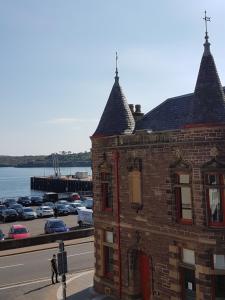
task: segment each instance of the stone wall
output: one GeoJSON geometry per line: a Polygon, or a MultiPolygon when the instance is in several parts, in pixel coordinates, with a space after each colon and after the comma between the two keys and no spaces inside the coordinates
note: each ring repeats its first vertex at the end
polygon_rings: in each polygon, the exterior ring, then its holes
{"type": "Polygon", "coordinates": [[[93,178],[93,187],[95,203],[94,213],[95,229],[96,261],[95,288],[99,291],[118,295],[122,292],[122,299],[139,299],[140,289],[138,270],[130,266],[129,261],[135,261],[137,253],[143,252],[149,257],[151,265],[151,277],[152,299],[181,299],[181,292],[180,267],[181,259],[180,252],[182,248],[194,249],[196,257],[195,275],[196,279],[196,298],[204,300],[211,299],[212,289],[211,277],[213,273],[211,260],[213,253],[223,253],[225,246],[225,229],[214,229],[208,227],[206,204],[202,170],[203,166],[214,158],[225,163],[225,127],[214,127],[209,128],[199,127],[160,133],[151,133],[144,131],[132,135],[93,139],[92,144],[93,178]],[[180,161],[188,165],[191,171],[191,176],[193,215],[193,224],[187,225],[178,223],[176,217],[176,207],[173,184],[173,167],[180,161]],[[134,209],[129,201],[128,180],[128,169],[129,159],[139,158],[142,162],[142,209],[134,209]],[[99,172],[99,166],[106,161],[112,168],[113,202],[113,212],[102,211],[101,190],[99,172]],[[104,262],[102,248],[103,232],[110,229],[114,231],[114,275],[111,281],[104,277],[104,262]],[[116,174],[116,160],[117,154],[119,175],[117,183],[116,174]],[[120,246],[118,240],[120,234],[120,246]]]}

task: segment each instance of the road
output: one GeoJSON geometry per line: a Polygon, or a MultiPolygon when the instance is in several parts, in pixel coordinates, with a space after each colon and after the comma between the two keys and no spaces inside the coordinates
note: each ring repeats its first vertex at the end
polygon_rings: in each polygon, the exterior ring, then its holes
{"type": "MultiPolygon", "coordinates": [[[[9,228],[10,228],[12,224],[20,224],[25,225],[28,229],[32,236],[39,235],[44,233],[44,225],[46,221],[49,218],[39,218],[34,220],[30,220],[22,221],[24,220],[5,223],[0,224],[0,228],[6,236],[7,237],[8,236],[9,228]]],[[[69,215],[67,216],[60,216],[57,218],[63,219],[65,223],[68,227],[72,227],[77,226],[77,215],[69,215]]]]}
{"type": "MultiPolygon", "coordinates": [[[[51,281],[50,278],[51,275],[50,260],[53,254],[56,253],[56,249],[49,249],[45,250],[10,256],[0,257],[0,300],[7,299],[35,299],[30,294],[28,298],[24,296],[28,291],[35,291],[43,288],[43,283],[45,287],[50,286],[51,281]],[[33,288],[37,285],[37,289],[33,288]]],[[[88,270],[94,267],[94,251],[93,242],[88,242],[75,245],[67,246],[66,249],[68,257],[68,267],[69,271],[68,278],[73,274],[82,270],[88,270]]]]}

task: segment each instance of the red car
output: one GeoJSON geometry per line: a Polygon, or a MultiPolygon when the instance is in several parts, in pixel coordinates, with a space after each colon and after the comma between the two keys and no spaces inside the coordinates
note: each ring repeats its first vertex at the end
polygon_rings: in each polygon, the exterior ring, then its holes
{"type": "Polygon", "coordinates": [[[72,193],[70,196],[70,200],[73,201],[80,200],[80,195],[77,193],[72,193]]]}
{"type": "Polygon", "coordinates": [[[9,238],[16,239],[21,239],[30,237],[30,234],[27,228],[25,227],[27,226],[21,225],[12,225],[9,231],[8,236],[9,238]]]}

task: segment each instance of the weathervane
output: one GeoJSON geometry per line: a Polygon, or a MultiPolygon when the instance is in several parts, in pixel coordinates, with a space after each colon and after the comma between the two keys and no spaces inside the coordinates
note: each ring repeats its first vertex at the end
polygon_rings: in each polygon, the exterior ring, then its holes
{"type": "Polygon", "coordinates": [[[116,76],[118,79],[118,55],[116,51],[116,70],[115,74],[116,72],[116,76]]]}
{"type": "Polygon", "coordinates": [[[208,36],[207,26],[207,22],[210,22],[211,20],[210,21],[211,17],[207,17],[206,13],[207,13],[205,10],[205,17],[202,19],[205,20],[206,36],[208,36]]]}

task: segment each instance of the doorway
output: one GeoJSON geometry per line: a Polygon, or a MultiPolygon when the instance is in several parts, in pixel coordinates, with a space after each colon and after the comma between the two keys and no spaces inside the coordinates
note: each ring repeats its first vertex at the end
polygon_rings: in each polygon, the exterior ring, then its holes
{"type": "Polygon", "coordinates": [[[141,252],[139,255],[139,263],[140,281],[140,285],[142,300],[151,300],[151,287],[151,266],[149,258],[147,255],[141,252]]]}

